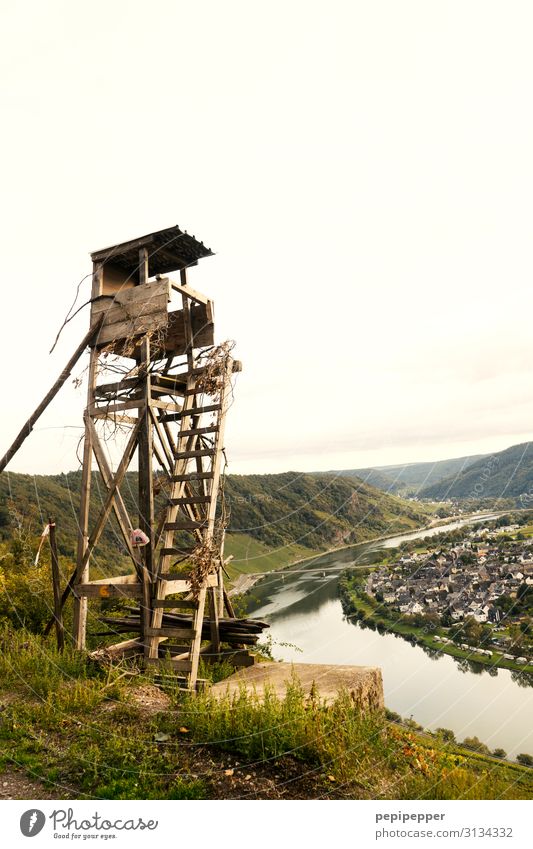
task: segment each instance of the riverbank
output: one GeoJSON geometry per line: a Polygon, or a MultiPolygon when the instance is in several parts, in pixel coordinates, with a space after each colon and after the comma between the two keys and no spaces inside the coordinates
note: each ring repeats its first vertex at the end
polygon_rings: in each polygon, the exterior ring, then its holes
{"type": "Polygon", "coordinates": [[[527,676],[533,676],[533,664],[518,664],[505,658],[498,650],[491,649],[491,658],[477,654],[475,647],[467,651],[455,645],[443,644],[436,639],[446,635],[442,628],[436,628],[429,634],[427,627],[417,627],[390,616],[385,606],[373,607],[366,599],[355,583],[349,581],[349,574],[344,574],[339,581],[339,594],[345,616],[350,619],[360,619],[366,624],[371,624],[378,628],[398,635],[409,641],[440,654],[446,654],[458,659],[481,665],[489,668],[502,668],[524,675],[523,682],[528,683],[527,676]]]}
{"type": "MultiPolygon", "coordinates": [[[[511,511],[503,511],[498,513],[491,512],[485,513],[476,513],[465,516],[434,520],[429,524],[418,528],[397,531],[389,534],[362,540],[356,543],[352,543],[313,553],[308,556],[271,568],[252,573],[236,575],[228,591],[230,597],[247,594],[260,581],[266,576],[274,574],[281,574],[293,569],[298,566],[310,565],[313,561],[328,556],[354,549],[364,545],[372,545],[392,539],[406,537],[422,533],[426,531],[434,533],[440,528],[444,528],[451,522],[458,522],[465,524],[499,516],[511,511]]],[[[235,559],[230,566],[234,575],[239,561],[235,559]]],[[[232,537],[228,534],[227,540],[234,544],[232,537]]]]}

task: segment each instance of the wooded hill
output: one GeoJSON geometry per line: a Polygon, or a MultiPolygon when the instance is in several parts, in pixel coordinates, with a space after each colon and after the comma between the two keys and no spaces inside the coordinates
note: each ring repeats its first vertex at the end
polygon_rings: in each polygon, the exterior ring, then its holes
{"type": "MultiPolygon", "coordinates": [[[[230,514],[228,539],[240,537],[273,549],[291,545],[314,551],[351,543],[403,529],[407,530],[425,523],[427,516],[419,506],[379,491],[357,479],[332,475],[319,475],[289,472],[273,475],[227,476],[225,486],[225,502],[230,514]]],[[[35,541],[50,516],[57,520],[57,532],[60,554],[72,558],[75,548],[81,473],[73,472],[51,476],[37,476],[9,473],[0,476],[0,538],[8,539],[16,535],[35,541]]],[[[118,529],[111,524],[104,534],[97,554],[103,562],[115,561],[126,554],[118,529]]],[[[137,474],[133,472],[127,474],[121,492],[132,519],[136,516],[137,474]]],[[[103,501],[104,493],[95,473],[93,480],[91,509],[95,516],[103,501]]],[[[161,505],[164,495],[161,490],[157,497],[161,505]]]]}
{"type": "Polygon", "coordinates": [[[533,503],[533,443],[526,442],[481,458],[462,470],[454,473],[437,482],[423,488],[419,493],[420,497],[438,500],[449,499],[504,498],[515,498],[518,506],[528,507],[533,503]]]}
{"type": "Polygon", "coordinates": [[[393,493],[405,496],[409,495],[420,496],[423,490],[444,480],[458,475],[475,463],[483,460],[485,455],[474,455],[432,462],[425,462],[383,466],[339,471],[334,473],[343,476],[357,477],[369,484],[386,492],[393,493]]]}

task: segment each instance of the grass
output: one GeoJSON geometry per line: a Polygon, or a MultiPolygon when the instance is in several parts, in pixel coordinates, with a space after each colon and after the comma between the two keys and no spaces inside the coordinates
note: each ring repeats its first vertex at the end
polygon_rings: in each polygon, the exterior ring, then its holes
{"type": "Polygon", "coordinates": [[[284,568],[292,564],[297,560],[311,558],[323,552],[295,544],[282,546],[278,549],[274,549],[246,534],[226,534],[224,548],[226,557],[231,555],[234,559],[228,564],[227,569],[231,582],[243,574],[261,573],[284,568]]]}
{"type": "MultiPolygon", "coordinates": [[[[382,798],[386,799],[509,798],[533,798],[533,771],[487,760],[437,741],[424,739],[411,730],[390,724],[382,711],[360,713],[346,692],[332,706],[326,708],[317,697],[307,698],[295,678],[283,700],[268,693],[263,701],[245,692],[217,701],[208,693],[186,697],[169,683],[165,696],[153,686],[147,688],[166,700],[158,711],[145,712],[136,696],[141,685],[146,688],[150,680],[142,675],[131,675],[124,666],[103,670],[68,648],[62,656],[40,638],[21,631],[4,631],[0,638],[1,767],[17,767],[47,785],[54,797],[60,797],[68,787],[76,798],[147,799],[190,799],[217,798],[221,789],[205,766],[205,752],[218,753],[217,758],[238,757],[242,772],[274,769],[279,774],[288,758],[297,770],[296,798],[382,798]]],[[[233,670],[221,667],[210,671],[216,681],[233,670]]]]}

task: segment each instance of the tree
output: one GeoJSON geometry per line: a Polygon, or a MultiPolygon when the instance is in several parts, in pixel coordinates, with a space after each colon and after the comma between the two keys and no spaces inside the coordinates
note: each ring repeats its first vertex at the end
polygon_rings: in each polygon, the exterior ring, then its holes
{"type": "Polygon", "coordinates": [[[525,753],[520,753],[522,754],[517,755],[516,761],[525,766],[533,766],[533,756],[529,754],[525,753]]]}
{"type": "Polygon", "coordinates": [[[502,613],[506,614],[514,607],[515,601],[514,599],[507,595],[501,595],[493,604],[502,611],[502,613]]]}
{"type": "Polygon", "coordinates": [[[445,742],[455,742],[455,736],[454,732],[450,729],[444,728],[436,728],[435,734],[439,737],[445,742]]]}
{"type": "Polygon", "coordinates": [[[483,631],[481,624],[476,621],[471,615],[464,620],[463,627],[463,632],[465,640],[468,642],[476,645],[480,643],[483,631]]]}
{"type": "Polygon", "coordinates": [[[481,742],[477,736],[469,737],[464,739],[462,744],[466,747],[474,750],[481,753],[486,754],[490,754],[490,750],[485,744],[481,742]]]}
{"type": "Polygon", "coordinates": [[[505,758],[507,754],[506,751],[501,748],[496,748],[492,753],[494,757],[501,758],[505,758]]]}

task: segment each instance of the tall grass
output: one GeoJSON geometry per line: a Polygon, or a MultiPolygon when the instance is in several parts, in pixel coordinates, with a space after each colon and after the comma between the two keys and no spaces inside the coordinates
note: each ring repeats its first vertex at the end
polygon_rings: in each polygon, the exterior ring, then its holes
{"type": "MultiPolygon", "coordinates": [[[[136,698],[139,686],[151,680],[124,666],[102,669],[68,647],[59,655],[52,644],[24,631],[0,630],[0,765],[11,764],[46,782],[60,797],[65,786],[74,787],[74,795],[104,798],[203,798],[218,793],[209,776],[195,778],[197,752],[233,752],[241,762],[261,770],[263,765],[281,766],[288,757],[313,797],[332,794],[345,798],[430,799],[481,798],[533,798],[533,771],[487,761],[447,747],[442,741],[420,738],[414,730],[391,725],[382,712],[360,712],[346,691],[329,707],[322,703],[316,692],[307,697],[296,677],[292,680],[283,699],[268,690],[263,699],[242,689],[235,695],[217,699],[208,691],[194,696],[179,694],[177,687],[169,686],[170,706],[158,713],[145,713],[136,698]]],[[[210,670],[214,680],[233,670],[221,665],[210,670]]]]}

